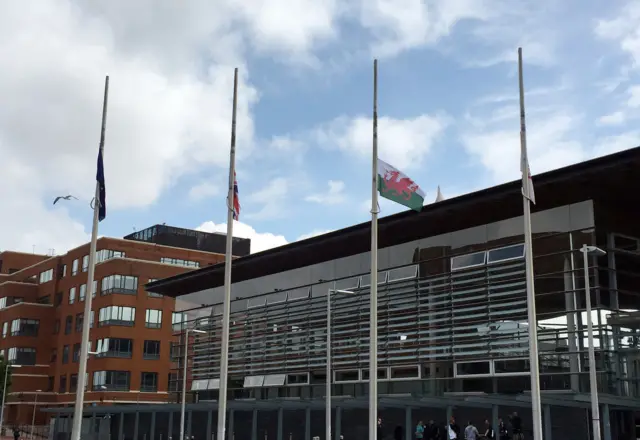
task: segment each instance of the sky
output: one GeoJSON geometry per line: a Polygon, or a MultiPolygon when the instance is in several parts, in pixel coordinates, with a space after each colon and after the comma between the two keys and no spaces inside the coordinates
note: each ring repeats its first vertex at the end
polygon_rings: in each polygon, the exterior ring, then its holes
{"type": "MultiPolygon", "coordinates": [[[[415,179],[432,203],[439,184],[445,199],[520,178],[517,48],[523,47],[529,156],[533,175],[542,172],[640,145],[640,5],[637,1],[551,0],[192,0],[183,3],[170,0],[51,0],[44,2],[0,1],[0,230],[0,249],[57,254],[89,241],[105,74],[110,76],[105,155],[107,218],[100,224],[99,235],[120,237],[158,223],[211,231],[226,231],[226,187],[228,180],[234,67],[239,69],[237,124],[237,174],[242,211],[233,234],[251,238],[254,252],[369,220],[371,194],[373,59],[378,58],[379,157],[415,179]],[[69,194],[78,198],[52,205],[54,197],[69,194]]],[[[382,217],[401,211],[403,207],[382,201],[382,217]]]]}

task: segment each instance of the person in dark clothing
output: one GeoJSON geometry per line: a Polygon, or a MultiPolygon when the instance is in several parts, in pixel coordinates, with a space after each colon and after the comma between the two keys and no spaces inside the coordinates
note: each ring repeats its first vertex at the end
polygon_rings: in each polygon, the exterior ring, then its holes
{"type": "Polygon", "coordinates": [[[487,440],[495,440],[495,432],[490,423],[488,419],[486,419],[485,422],[485,432],[483,433],[483,437],[487,440]]]}
{"type": "Polygon", "coordinates": [[[19,440],[20,436],[20,431],[18,427],[15,427],[13,430],[13,432],[14,440],[19,440]]]}
{"type": "Polygon", "coordinates": [[[509,440],[509,435],[507,427],[502,418],[498,418],[498,436],[499,440],[509,440]]]}
{"type": "Polygon", "coordinates": [[[455,417],[452,416],[450,419],[447,431],[447,438],[450,440],[456,440],[460,438],[460,429],[456,422],[455,417]]]}
{"type": "Polygon", "coordinates": [[[435,424],[433,420],[430,420],[425,430],[425,436],[426,440],[440,440],[441,436],[439,427],[435,424]]]}
{"type": "Polygon", "coordinates": [[[377,438],[378,440],[382,440],[383,438],[383,429],[382,418],[379,417],[378,419],[377,428],[377,438]]]}
{"type": "MultiPolygon", "coordinates": [[[[398,424],[394,430],[394,440],[403,440],[403,430],[401,426],[399,425],[398,424]]],[[[381,440],[383,439],[378,439],[381,440]]]]}
{"type": "Polygon", "coordinates": [[[515,411],[511,417],[511,422],[512,428],[513,440],[520,440],[523,438],[522,427],[522,422],[517,412],[516,413],[515,411]]]}

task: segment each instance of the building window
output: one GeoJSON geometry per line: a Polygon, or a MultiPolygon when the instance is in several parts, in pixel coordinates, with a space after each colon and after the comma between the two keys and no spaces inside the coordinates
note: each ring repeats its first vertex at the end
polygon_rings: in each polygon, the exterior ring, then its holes
{"type": "Polygon", "coordinates": [[[84,301],[86,296],[86,284],[81,284],[79,290],[79,301],[84,301]]]}
{"type": "Polygon", "coordinates": [[[456,256],[451,258],[451,271],[474,267],[481,266],[485,264],[486,260],[486,251],[469,254],[462,255],[456,256]]]}
{"type": "Polygon", "coordinates": [[[49,376],[47,386],[45,391],[48,392],[53,392],[54,388],[54,382],[55,378],[53,376],[49,376]]]}
{"type": "Polygon", "coordinates": [[[488,264],[524,258],[524,244],[516,244],[518,245],[508,246],[491,250],[487,252],[487,262],[488,264]]]}
{"type": "Polygon", "coordinates": [[[174,331],[181,331],[183,327],[183,323],[186,323],[187,319],[187,314],[182,312],[173,312],[172,315],[172,327],[174,331]]]}
{"type": "Polygon", "coordinates": [[[36,365],[36,352],[35,348],[11,347],[8,351],[8,362],[19,365],[36,365]]]}
{"type": "Polygon", "coordinates": [[[137,294],[138,280],[136,276],[111,275],[102,279],[101,290],[101,295],[108,295],[113,293],[130,294],[134,295],[137,294]]]}
{"type": "Polygon", "coordinates": [[[96,352],[98,357],[128,358],[132,358],[132,351],[133,343],[132,339],[116,338],[105,338],[97,340],[96,352]]]}
{"type": "Polygon", "coordinates": [[[125,253],[121,251],[117,251],[105,249],[98,251],[96,255],[96,263],[101,263],[108,260],[115,258],[125,258],[125,253]]]}
{"type": "Polygon", "coordinates": [[[69,292],[69,304],[73,304],[75,303],[76,293],[76,287],[72,287],[69,292]]]}
{"type": "Polygon", "coordinates": [[[54,299],[54,306],[57,307],[62,303],[63,299],[63,293],[61,292],[59,292],[55,294],[54,299]]]}
{"type": "Polygon", "coordinates": [[[162,257],[161,259],[161,263],[187,267],[199,268],[200,267],[200,263],[196,261],[192,261],[188,260],[174,258],[162,257]]]}
{"type": "Polygon", "coordinates": [[[30,319],[20,318],[12,321],[11,328],[11,336],[38,336],[39,326],[39,320],[34,319],[30,319]]]}
{"type": "Polygon", "coordinates": [[[81,345],[80,343],[77,343],[73,345],[73,350],[72,361],[75,363],[79,362],[80,351],[81,345]]]}
{"type": "MultiPolygon", "coordinates": [[[[147,291],[147,295],[150,297],[159,298],[163,298],[163,295],[161,294],[156,293],[147,291]]],[[[159,279],[154,279],[150,278],[147,283],[151,283],[156,281],[159,279]]]]}
{"type": "Polygon", "coordinates": [[[7,337],[8,333],[8,327],[9,323],[4,321],[2,329],[2,337],[5,338],[7,337]]]}
{"type": "Polygon", "coordinates": [[[160,359],[160,347],[161,341],[145,340],[144,343],[143,359],[148,360],[160,359]]]}
{"type": "Polygon", "coordinates": [[[71,333],[72,331],[73,321],[73,317],[74,316],[70,315],[65,318],[65,335],[67,335],[71,333]]]}
{"type": "Polygon", "coordinates": [[[162,310],[150,309],[146,309],[145,326],[148,328],[159,329],[162,325],[162,310]]]}
{"type": "Polygon", "coordinates": [[[82,272],[87,272],[89,265],[89,256],[87,255],[85,255],[82,260],[82,272]]]}
{"type": "Polygon", "coordinates": [[[51,350],[50,363],[55,363],[57,360],[57,348],[56,350],[55,348],[51,350]]]}
{"type": "Polygon", "coordinates": [[[80,313],[76,315],[75,322],[75,331],[78,333],[82,332],[83,328],[84,314],[82,313],[80,313]]]}
{"type": "Polygon", "coordinates": [[[130,385],[130,371],[97,371],[93,373],[93,390],[99,391],[100,390],[125,391],[129,391],[130,385]]]}
{"type": "Polygon", "coordinates": [[[58,393],[66,393],[67,391],[67,377],[66,375],[62,375],[61,377],[60,375],[59,389],[58,393]]]}
{"type": "Polygon", "coordinates": [[[53,269],[49,269],[49,270],[41,272],[39,275],[39,282],[40,284],[48,282],[53,280],[53,274],[54,270],[53,269]]]}
{"type": "MultiPolygon", "coordinates": [[[[77,388],[78,376],[77,374],[71,374],[70,379],[69,392],[72,393],[76,392],[77,388]]],[[[88,373],[85,373],[85,391],[87,390],[88,380],[88,373]]]]}
{"type": "Polygon", "coordinates": [[[94,327],[95,318],[95,314],[93,310],[91,310],[90,315],[90,323],[89,327],[92,328],[94,327]]]}
{"type": "Polygon", "coordinates": [[[37,298],[37,303],[40,304],[50,304],[51,300],[50,295],[46,295],[37,298]]]}
{"type": "Polygon", "coordinates": [[[158,392],[158,373],[152,372],[141,372],[141,381],[140,392],[158,392]]]}
{"type": "Polygon", "coordinates": [[[62,273],[62,277],[65,277],[67,274],[67,266],[65,263],[63,266],[62,273]]]}
{"type": "Polygon", "coordinates": [[[115,306],[108,306],[99,310],[99,320],[98,325],[99,327],[111,325],[126,326],[134,326],[135,318],[135,307],[115,306]]]}
{"type": "Polygon", "coordinates": [[[168,386],[167,388],[169,392],[178,392],[178,386],[179,382],[177,373],[169,373],[168,376],[168,386]]]}
{"type": "Polygon", "coordinates": [[[60,320],[58,319],[56,319],[54,325],[53,334],[58,334],[60,330],[60,320]]]}
{"type": "Polygon", "coordinates": [[[62,364],[67,364],[69,361],[69,345],[64,345],[63,348],[62,360],[62,364]]]}
{"type": "Polygon", "coordinates": [[[78,273],[78,269],[79,263],[78,259],[76,259],[73,261],[72,268],[72,276],[77,274],[78,273]]]}

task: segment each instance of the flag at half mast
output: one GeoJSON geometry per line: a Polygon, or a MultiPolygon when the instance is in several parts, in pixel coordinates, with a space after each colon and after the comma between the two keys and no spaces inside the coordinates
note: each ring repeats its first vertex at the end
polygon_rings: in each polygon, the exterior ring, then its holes
{"type": "Polygon", "coordinates": [[[424,203],[425,194],[415,182],[406,175],[394,167],[378,158],[377,161],[378,185],[378,191],[381,196],[395,202],[408,207],[416,211],[421,211],[424,203]]]}

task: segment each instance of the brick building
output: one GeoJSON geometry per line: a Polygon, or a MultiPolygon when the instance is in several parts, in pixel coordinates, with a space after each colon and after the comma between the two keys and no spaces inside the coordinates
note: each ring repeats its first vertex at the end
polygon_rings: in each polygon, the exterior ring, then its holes
{"type": "MultiPolygon", "coordinates": [[[[174,315],[175,299],[146,292],[143,286],[150,281],[175,275],[224,261],[225,236],[161,225],[157,225],[120,239],[103,237],[98,239],[95,278],[92,290],[87,285],[89,243],[78,247],[61,256],[46,256],[7,251],[0,253],[0,353],[14,365],[12,384],[7,395],[4,426],[31,425],[34,408],[74,406],[79,355],[86,294],[93,293],[91,320],[90,349],[87,371],[87,390],[84,403],[91,405],[122,403],[157,403],[169,401],[169,383],[175,383],[175,364],[171,363],[172,346],[177,341],[172,328],[174,323],[181,321],[179,315],[174,315]]],[[[240,256],[249,254],[250,240],[234,238],[234,254],[240,256]]],[[[46,414],[36,410],[36,425],[47,422],[46,414]]]]}

